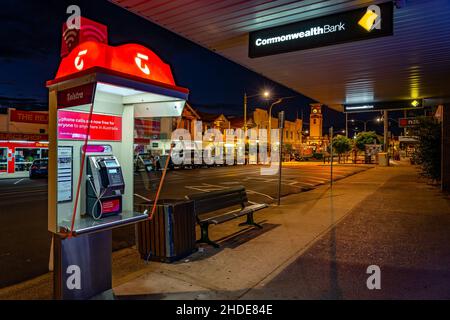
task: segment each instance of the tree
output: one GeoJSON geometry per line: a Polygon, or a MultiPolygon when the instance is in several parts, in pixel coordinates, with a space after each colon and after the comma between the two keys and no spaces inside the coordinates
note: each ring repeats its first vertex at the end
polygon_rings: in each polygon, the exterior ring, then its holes
{"type": "Polygon", "coordinates": [[[417,164],[419,164],[421,168],[422,174],[432,179],[437,180],[441,180],[441,126],[435,118],[429,117],[418,117],[419,123],[417,127],[416,132],[419,142],[415,150],[413,156],[417,164]]]}
{"type": "Polygon", "coordinates": [[[341,135],[338,135],[333,138],[333,147],[334,151],[338,154],[338,161],[340,164],[341,160],[341,155],[345,153],[350,151],[352,148],[352,144],[351,139],[341,135]]]}
{"type": "Polygon", "coordinates": [[[365,145],[368,144],[376,144],[380,143],[380,140],[377,134],[373,131],[368,131],[370,132],[361,132],[357,134],[355,141],[355,146],[358,150],[363,151],[365,151],[365,145]]]}
{"type": "Polygon", "coordinates": [[[292,152],[293,152],[293,148],[291,144],[287,143],[285,144],[284,145],[283,151],[284,157],[283,161],[284,160],[285,162],[287,158],[288,159],[290,159],[286,161],[289,161],[290,161],[292,152]]]}

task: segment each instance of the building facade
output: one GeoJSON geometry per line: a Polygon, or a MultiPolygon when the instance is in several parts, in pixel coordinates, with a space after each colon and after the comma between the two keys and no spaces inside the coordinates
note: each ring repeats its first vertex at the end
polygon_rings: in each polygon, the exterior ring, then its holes
{"type": "Polygon", "coordinates": [[[34,160],[48,157],[48,112],[34,112],[18,110],[11,108],[7,108],[0,116],[0,178],[26,177],[31,166],[34,160]]]}
{"type": "MultiPolygon", "coordinates": [[[[283,140],[285,145],[289,145],[294,150],[300,151],[302,149],[303,141],[303,135],[302,133],[303,123],[302,119],[297,119],[293,121],[286,120],[283,131],[283,140]]],[[[268,111],[264,109],[256,108],[257,109],[253,112],[251,121],[254,123],[254,127],[258,129],[277,129],[279,126],[277,117],[269,117],[268,111]],[[269,121],[271,122],[269,127],[269,121]]]]}

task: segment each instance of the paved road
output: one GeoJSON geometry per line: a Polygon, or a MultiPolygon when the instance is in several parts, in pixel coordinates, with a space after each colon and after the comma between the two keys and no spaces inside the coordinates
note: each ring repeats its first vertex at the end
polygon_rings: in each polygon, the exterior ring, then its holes
{"type": "MultiPolygon", "coordinates": [[[[26,178],[0,180],[0,232],[2,241],[0,243],[0,288],[47,272],[50,242],[50,236],[47,230],[47,181],[43,179],[30,180],[26,178]]],[[[234,167],[218,167],[206,169],[178,170],[169,172],[161,195],[162,198],[180,198],[187,194],[217,190],[241,184],[247,188],[250,201],[272,203],[276,197],[277,176],[260,176],[260,166],[236,166],[234,167]]],[[[304,164],[294,167],[283,168],[282,195],[300,192],[329,181],[329,168],[316,164],[304,164]]],[[[142,172],[135,175],[135,187],[136,201],[140,201],[140,197],[153,198],[159,177],[154,174],[149,174],[142,172]]],[[[130,227],[124,227],[113,231],[113,248],[117,249],[128,246],[134,242],[134,229],[130,227]]],[[[367,169],[365,167],[345,166],[335,166],[334,171],[334,178],[339,179],[349,175],[367,169]]]]}
{"type": "MultiPolygon", "coordinates": [[[[187,194],[219,190],[238,185],[244,185],[249,195],[250,201],[269,203],[273,202],[277,196],[277,190],[278,176],[261,176],[259,166],[235,166],[233,167],[218,167],[206,169],[182,170],[170,171],[165,182],[161,197],[168,198],[178,198],[183,197],[187,194]]],[[[291,166],[283,168],[282,183],[282,196],[308,190],[320,184],[328,183],[330,176],[329,167],[325,167],[321,165],[313,164],[307,165],[291,166]]],[[[150,199],[154,196],[159,178],[154,173],[149,174],[142,172],[135,176],[135,193],[150,199]]],[[[333,174],[334,179],[340,179],[349,175],[367,169],[360,166],[335,166],[333,174]]]]}

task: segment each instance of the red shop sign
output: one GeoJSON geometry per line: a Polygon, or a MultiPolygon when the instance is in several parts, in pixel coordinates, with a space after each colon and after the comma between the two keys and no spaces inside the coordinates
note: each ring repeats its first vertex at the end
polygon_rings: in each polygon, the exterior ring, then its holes
{"type": "Polygon", "coordinates": [[[10,121],[16,122],[29,123],[48,124],[48,113],[33,112],[17,110],[11,110],[10,113],[10,121]]]}
{"type": "MultiPolygon", "coordinates": [[[[89,113],[76,112],[74,111],[58,110],[58,139],[73,140],[84,140],[87,134],[89,121],[89,113]]],[[[121,141],[122,135],[122,118],[119,116],[106,115],[93,113],[92,115],[89,136],[89,140],[106,141],[121,141]]]]}
{"type": "Polygon", "coordinates": [[[92,102],[94,86],[94,83],[84,85],[64,90],[58,92],[57,100],[58,104],[58,108],[63,108],[82,105],[91,104],[92,102]]]}
{"type": "Polygon", "coordinates": [[[28,141],[48,141],[48,135],[44,134],[34,134],[18,133],[4,132],[0,132],[0,140],[7,140],[28,141]]]}

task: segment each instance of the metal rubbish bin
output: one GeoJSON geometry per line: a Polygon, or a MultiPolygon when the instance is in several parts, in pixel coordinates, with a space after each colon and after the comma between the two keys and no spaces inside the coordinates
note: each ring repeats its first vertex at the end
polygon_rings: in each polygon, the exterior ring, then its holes
{"type": "MultiPolygon", "coordinates": [[[[195,228],[196,220],[194,210],[194,202],[186,200],[159,200],[152,220],[141,222],[136,225],[137,232],[137,247],[142,259],[165,262],[172,262],[187,256],[196,251],[196,237],[195,228]]],[[[147,210],[150,216],[154,202],[147,202],[136,205],[136,209],[139,213],[147,210]]]]}
{"type": "Polygon", "coordinates": [[[388,166],[388,153],[384,152],[380,152],[379,154],[378,152],[378,164],[381,166],[388,166]]]}

